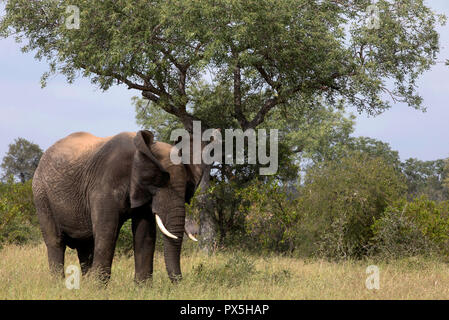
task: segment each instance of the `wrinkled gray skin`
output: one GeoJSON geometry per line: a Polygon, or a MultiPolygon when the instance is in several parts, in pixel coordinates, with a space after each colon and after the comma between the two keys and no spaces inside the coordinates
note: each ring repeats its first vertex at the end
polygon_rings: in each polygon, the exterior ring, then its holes
{"type": "Polygon", "coordinates": [[[33,180],[33,194],[39,221],[48,252],[48,259],[51,271],[64,276],[64,256],[66,245],[77,250],[83,275],[92,268],[105,282],[110,278],[112,262],[117,238],[122,224],[128,219],[132,219],[132,225],[135,265],[135,281],[142,281],[151,277],[153,270],[153,259],[156,236],[155,212],[159,215],[165,226],[177,239],[173,239],[164,235],[164,254],[167,272],[171,280],[175,281],[181,277],[180,255],[185,223],[185,202],[189,202],[201,177],[200,166],[180,164],[176,165],[171,162],[169,157],[172,146],[165,143],[153,141],[153,134],[147,130],[136,133],[123,133],[107,138],[101,138],[82,132],[72,134],[56,143],[45,152],[41,159],[33,180]]]}

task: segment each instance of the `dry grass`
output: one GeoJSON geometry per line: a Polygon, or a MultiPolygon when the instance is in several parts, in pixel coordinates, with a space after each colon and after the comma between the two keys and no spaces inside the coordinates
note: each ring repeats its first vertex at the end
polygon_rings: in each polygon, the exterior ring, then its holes
{"type": "MultiPolygon", "coordinates": [[[[116,256],[113,266],[113,272],[110,284],[105,289],[89,277],[81,279],[81,286],[79,290],[67,290],[63,280],[53,278],[49,275],[46,256],[46,249],[44,245],[32,246],[16,246],[10,245],[0,250],[0,299],[235,299],[449,299],[449,267],[446,263],[418,258],[414,258],[397,261],[393,263],[380,263],[380,290],[369,290],[365,288],[366,268],[371,262],[348,262],[334,263],[318,260],[307,261],[277,256],[258,258],[241,254],[219,253],[211,257],[192,250],[183,253],[182,265],[184,278],[180,284],[172,286],[167,277],[161,253],[156,254],[155,271],[151,285],[135,285],[133,281],[133,257],[116,256]]],[[[75,252],[70,250],[66,255],[66,266],[70,264],[78,265],[75,252]]]]}

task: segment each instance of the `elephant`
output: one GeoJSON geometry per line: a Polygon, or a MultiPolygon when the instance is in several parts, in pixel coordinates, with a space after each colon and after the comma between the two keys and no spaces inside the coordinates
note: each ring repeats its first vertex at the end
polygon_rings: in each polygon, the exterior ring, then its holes
{"type": "Polygon", "coordinates": [[[174,164],[169,157],[174,146],[166,143],[154,141],[154,134],[146,129],[136,132],[123,132],[114,136],[101,138],[85,132],[74,133],[58,141],[44,153],[35,172],[32,184],[33,195],[39,223],[47,250],[49,267],[52,273],[64,275],[64,258],[66,247],[76,249],[83,275],[92,270],[107,283],[111,275],[111,269],[116,243],[121,227],[126,220],[131,219],[132,225],[135,272],[134,278],[137,283],[152,278],[157,224],[163,235],[165,264],[168,275],[173,283],[181,279],[180,256],[184,231],[192,240],[196,240],[189,230],[185,230],[185,203],[190,201],[202,177],[201,165],[193,164],[174,164]]]}

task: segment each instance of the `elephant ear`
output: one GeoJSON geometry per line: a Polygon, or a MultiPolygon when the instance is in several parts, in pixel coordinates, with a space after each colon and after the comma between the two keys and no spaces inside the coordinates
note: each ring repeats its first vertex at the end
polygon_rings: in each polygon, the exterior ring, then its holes
{"type": "Polygon", "coordinates": [[[139,207],[150,202],[158,190],[158,188],[165,187],[168,183],[170,177],[168,173],[157,159],[152,153],[150,148],[154,141],[154,136],[150,131],[145,130],[139,131],[134,139],[134,144],[136,148],[133,161],[132,168],[130,186],[130,196],[131,208],[139,207]]]}
{"type": "MultiPolygon", "coordinates": [[[[202,164],[193,164],[193,139],[190,134],[190,164],[184,164],[186,170],[187,178],[186,187],[185,202],[190,204],[191,200],[193,197],[195,192],[199,185],[202,178],[203,173],[202,164]]],[[[175,146],[182,141],[183,137],[181,135],[174,143],[175,146]]],[[[180,155],[182,158],[182,151],[180,155]]]]}
{"type": "Polygon", "coordinates": [[[202,165],[199,165],[189,164],[184,166],[186,167],[187,179],[186,190],[185,201],[190,204],[191,199],[193,198],[194,194],[200,183],[203,174],[202,165]]]}

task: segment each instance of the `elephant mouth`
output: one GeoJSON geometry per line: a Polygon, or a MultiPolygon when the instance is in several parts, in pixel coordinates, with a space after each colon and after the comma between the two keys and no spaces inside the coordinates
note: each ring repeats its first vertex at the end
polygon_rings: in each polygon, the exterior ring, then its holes
{"type": "MultiPolygon", "coordinates": [[[[155,214],[155,216],[156,222],[161,232],[169,238],[178,239],[178,237],[174,235],[167,230],[158,214],[155,214]]],[[[196,242],[198,241],[194,236],[194,235],[189,232],[185,229],[184,231],[188,236],[191,240],[196,242]]]]}

